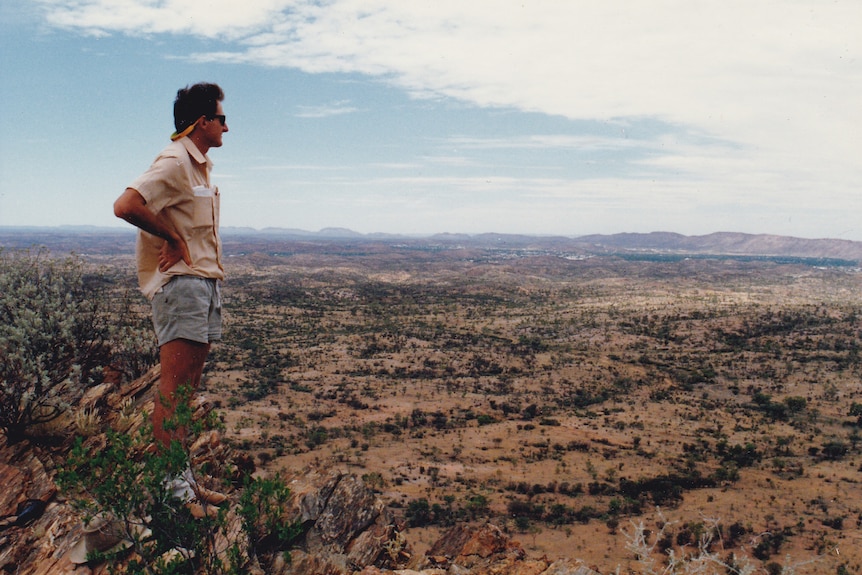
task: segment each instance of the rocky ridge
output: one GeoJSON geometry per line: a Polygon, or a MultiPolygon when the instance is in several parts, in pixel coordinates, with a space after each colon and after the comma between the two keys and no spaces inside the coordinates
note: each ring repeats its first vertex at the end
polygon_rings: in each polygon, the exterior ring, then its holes
{"type": "MultiPolygon", "coordinates": [[[[291,562],[279,555],[267,559],[266,565],[249,565],[249,573],[273,575],[493,575],[591,575],[595,572],[574,559],[529,558],[522,546],[492,524],[476,526],[455,525],[422,555],[413,552],[405,529],[370,488],[357,476],[334,469],[307,468],[287,479],[291,492],[287,515],[302,523],[303,535],[291,551],[291,562]]],[[[61,439],[50,446],[25,441],[5,446],[5,438],[0,438],[0,517],[6,517],[0,524],[0,572],[21,575],[101,575],[109,572],[106,564],[73,565],[68,554],[82,534],[81,519],[55,483],[56,470],[66,457],[76,428],[72,415],[54,425],[51,436],[61,439]],[[38,513],[24,517],[21,505],[37,503],[38,513]]],[[[153,389],[159,378],[158,366],[134,382],[121,386],[109,382],[90,389],[72,412],[86,409],[103,414],[101,423],[104,429],[118,426],[121,412],[133,405],[136,416],[122,425],[130,432],[143,425],[142,413],[151,409],[153,389]]],[[[233,462],[232,468],[250,471],[251,462],[222,443],[214,431],[199,438],[190,450],[194,464],[233,462]]],[[[105,444],[105,431],[91,435],[86,441],[94,447],[105,444]]],[[[196,417],[204,414],[212,408],[204,399],[196,403],[196,417]]],[[[235,491],[229,498],[235,503],[239,496],[235,491]]],[[[239,521],[235,514],[230,514],[231,521],[239,521]]]]}

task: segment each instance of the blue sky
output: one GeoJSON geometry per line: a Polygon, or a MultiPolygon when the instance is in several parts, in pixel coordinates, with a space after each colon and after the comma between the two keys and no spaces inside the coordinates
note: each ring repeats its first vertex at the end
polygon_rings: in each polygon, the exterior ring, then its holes
{"type": "Polygon", "coordinates": [[[222,226],[302,228],[346,227],[364,233],[512,233],[576,235],[595,233],[670,231],[693,235],[724,231],[862,240],[862,4],[854,0],[654,1],[351,0],[0,0],[0,225],[126,225],[112,216],[111,202],[147,167],[173,131],[171,108],[176,89],[201,80],[218,82],[226,92],[224,107],[230,129],[221,148],[210,151],[223,200],[222,226]]]}

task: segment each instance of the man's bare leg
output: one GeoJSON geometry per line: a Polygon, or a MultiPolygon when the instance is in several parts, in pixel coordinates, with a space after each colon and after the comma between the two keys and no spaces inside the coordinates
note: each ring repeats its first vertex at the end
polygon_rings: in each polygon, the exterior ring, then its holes
{"type": "MultiPolygon", "coordinates": [[[[175,411],[178,389],[187,384],[193,392],[199,388],[204,364],[211,345],[178,338],[160,347],[160,356],[162,369],[160,384],[155,401],[152,419],[155,437],[159,445],[167,447],[172,439],[183,440],[186,429],[180,428],[168,431],[163,428],[164,422],[172,417],[175,411]]],[[[189,469],[178,476],[168,478],[168,485],[175,496],[185,500],[193,516],[197,517],[212,516],[217,513],[217,505],[227,499],[226,495],[208,489],[197,483],[189,469]],[[198,498],[199,502],[190,501],[192,497],[198,498]]]]}
{"type": "Polygon", "coordinates": [[[175,410],[176,392],[182,385],[188,385],[192,391],[196,391],[200,385],[203,368],[211,345],[184,339],[176,339],[164,344],[160,348],[161,374],[160,385],[156,393],[152,417],[154,438],[163,446],[168,446],[172,439],[183,439],[185,430],[179,429],[168,431],[163,428],[164,421],[172,417],[175,410]]]}

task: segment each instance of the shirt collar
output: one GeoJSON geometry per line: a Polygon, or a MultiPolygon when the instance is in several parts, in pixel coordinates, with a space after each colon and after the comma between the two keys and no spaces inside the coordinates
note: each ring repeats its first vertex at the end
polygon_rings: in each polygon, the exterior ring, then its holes
{"type": "Polygon", "coordinates": [[[181,142],[192,158],[200,164],[212,165],[208,156],[200,152],[194,142],[187,137],[183,137],[177,141],[181,142]]]}

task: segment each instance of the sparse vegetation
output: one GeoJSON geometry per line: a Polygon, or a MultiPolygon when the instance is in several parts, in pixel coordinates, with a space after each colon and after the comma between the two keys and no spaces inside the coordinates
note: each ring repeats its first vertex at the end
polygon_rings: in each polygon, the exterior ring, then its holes
{"type": "MultiPolygon", "coordinates": [[[[802,291],[777,268],[739,260],[728,266],[715,261],[621,264],[583,260],[537,266],[539,259],[446,252],[399,258],[397,270],[388,263],[398,249],[352,251],[342,246],[323,257],[330,267],[302,265],[299,259],[274,257],[247,276],[233,276],[233,325],[209,372],[212,381],[223,381],[219,374],[242,369],[252,341],[268,350],[287,350],[291,361],[278,369],[279,405],[288,405],[294,424],[280,426],[290,450],[266,464],[274,469],[327,459],[352,465],[406,499],[391,501],[411,527],[442,527],[477,516],[508,525],[513,532],[526,533],[545,527],[545,537],[584,529],[594,538],[594,522],[602,521],[613,539],[628,522],[657,504],[680,515],[730,505],[766,472],[775,481],[795,481],[794,490],[822,464],[846,461],[859,447],[840,427],[841,417],[861,418],[851,405],[862,389],[856,330],[859,305],[851,299],[820,300],[857,282],[851,274],[823,272],[831,287],[802,291]],[[480,500],[469,500],[476,487],[483,489],[480,500]],[[463,268],[489,272],[464,276],[463,268]]],[[[724,542],[765,565],[794,542],[814,534],[795,527],[799,512],[788,509],[787,529],[766,521],[771,505],[752,515],[750,505],[738,503],[724,542]],[[756,539],[752,531],[781,533],[756,539]]],[[[840,513],[812,517],[827,529],[840,513]]],[[[698,531],[673,533],[697,545],[698,531]]],[[[266,448],[244,429],[252,448],[266,448]]],[[[243,392],[235,387],[224,387],[226,396],[243,392]]]]}
{"type": "Polygon", "coordinates": [[[822,560],[820,573],[831,560],[820,556],[841,545],[841,568],[854,573],[862,567],[862,554],[846,547],[847,532],[861,521],[859,484],[862,371],[859,352],[860,276],[852,269],[810,268],[805,263],[714,259],[630,262],[612,258],[566,259],[552,252],[444,247],[433,250],[377,244],[309,244],[287,251],[226,245],[226,249],[251,254],[231,259],[226,295],[226,340],[213,348],[204,387],[225,409],[227,441],[252,454],[270,472],[312,464],[344,466],[357,471],[409,525],[434,530],[462,521],[493,521],[549,555],[573,555],[606,570],[636,566],[622,542],[628,526],[658,504],[672,521],[644,532],[661,534],[649,552],[666,568],[669,549],[697,548],[705,532],[713,533],[712,553],[733,573],[745,572],[738,558],[745,556],[762,572],[804,573],[805,557],[822,560]],[[711,528],[701,514],[724,517],[728,527],[711,528]]]}

